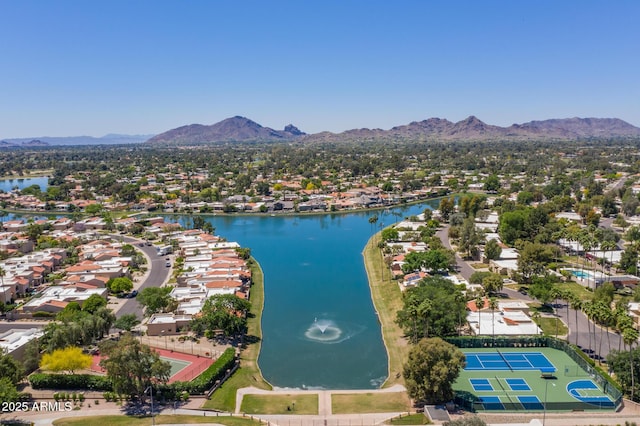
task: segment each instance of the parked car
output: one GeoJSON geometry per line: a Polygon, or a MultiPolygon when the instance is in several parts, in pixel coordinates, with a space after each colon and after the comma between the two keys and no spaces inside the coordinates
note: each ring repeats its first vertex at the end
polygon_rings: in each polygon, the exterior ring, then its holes
{"type": "Polygon", "coordinates": [[[128,294],[127,297],[128,298],[133,298],[137,296],[138,292],[137,290],[134,290],[128,294]]]}

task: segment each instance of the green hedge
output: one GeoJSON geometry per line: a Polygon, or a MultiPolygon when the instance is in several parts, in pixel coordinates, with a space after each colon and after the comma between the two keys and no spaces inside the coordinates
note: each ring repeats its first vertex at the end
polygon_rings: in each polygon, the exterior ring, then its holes
{"type": "Polygon", "coordinates": [[[87,374],[75,374],[71,375],[59,374],[53,374],[35,373],[29,376],[29,380],[33,389],[59,389],[107,391],[113,390],[111,382],[107,377],[87,374]]]}
{"type": "Polygon", "coordinates": [[[189,382],[175,382],[169,385],[160,386],[159,389],[164,395],[171,399],[175,399],[183,392],[187,392],[190,394],[203,394],[211,388],[217,380],[221,379],[225,375],[227,370],[231,369],[236,361],[234,348],[227,348],[219,358],[215,362],[196,378],[189,382]]]}

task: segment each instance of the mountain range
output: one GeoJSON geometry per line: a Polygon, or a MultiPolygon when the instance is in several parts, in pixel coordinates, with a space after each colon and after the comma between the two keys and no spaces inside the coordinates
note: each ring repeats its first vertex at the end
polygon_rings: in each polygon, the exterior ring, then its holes
{"type": "Polygon", "coordinates": [[[485,123],[474,116],[455,122],[439,118],[432,118],[394,127],[388,130],[363,128],[348,130],[340,133],[324,132],[313,134],[306,134],[290,123],[282,130],[275,130],[261,125],[245,117],[235,116],[211,125],[194,124],[182,126],[156,135],[133,135],[109,134],[98,138],[88,136],[22,138],[0,140],[0,148],[34,147],[60,145],[93,145],[146,143],[163,145],[188,144],[199,144],[223,142],[270,141],[330,142],[380,140],[453,141],[480,141],[503,140],[526,141],[640,138],[640,129],[622,120],[615,118],[575,118],[535,121],[503,127],[485,123]]]}
{"type": "Polygon", "coordinates": [[[162,143],[175,144],[188,143],[199,144],[213,142],[247,141],[264,140],[284,140],[293,139],[306,135],[293,125],[288,125],[282,130],[275,130],[268,127],[264,127],[257,123],[249,119],[240,116],[236,116],[224,120],[212,125],[193,124],[180,127],[170,130],[155,136],[147,141],[149,143],[162,143]]]}
{"type": "Polygon", "coordinates": [[[445,141],[519,140],[570,140],[594,138],[640,138],[640,128],[616,118],[576,118],[535,121],[503,127],[486,124],[473,115],[456,123],[444,119],[434,118],[395,127],[388,130],[366,128],[349,130],[339,133],[323,132],[307,135],[291,124],[281,131],[265,127],[245,117],[236,116],[209,126],[194,124],[180,127],[157,135],[147,141],[147,143],[179,144],[190,143],[198,144],[212,142],[271,140],[297,140],[303,142],[336,142],[348,140],[375,140],[398,139],[445,141]]]}

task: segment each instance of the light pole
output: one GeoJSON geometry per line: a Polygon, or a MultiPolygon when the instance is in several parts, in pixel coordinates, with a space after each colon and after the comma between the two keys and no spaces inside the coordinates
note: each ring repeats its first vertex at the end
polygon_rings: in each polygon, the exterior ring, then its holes
{"type": "Polygon", "coordinates": [[[148,390],[150,394],[151,409],[151,413],[152,425],[155,426],[154,412],[153,397],[153,389],[151,385],[145,390],[145,394],[148,390]]]}
{"type": "MultiPolygon", "coordinates": [[[[546,419],[547,403],[547,396],[549,381],[549,379],[543,379],[546,381],[545,384],[544,404],[543,409],[543,418],[542,425],[544,426],[545,424],[546,419]]],[[[552,385],[554,387],[556,386],[553,382],[552,385]]]]}

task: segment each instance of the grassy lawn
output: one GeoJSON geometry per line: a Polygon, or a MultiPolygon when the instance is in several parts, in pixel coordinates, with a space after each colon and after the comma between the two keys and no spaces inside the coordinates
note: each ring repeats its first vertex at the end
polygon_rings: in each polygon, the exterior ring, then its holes
{"type": "Polygon", "coordinates": [[[368,393],[346,394],[332,394],[332,414],[363,413],[405,412],[410,410],[410,401],[408,395],[404,392],[395,392],[391,393],[368,393]]]}
{"type": "Polygon", "coordinates": [[[390,279],[390,273],[383,261],[380,250],[376,246],[380,234],[378,233],[368,241],[363,254],[366,269],[374,305],[381,323],[383,338],[389,358],[389,375],[382,387],[386,387],[398,384],[404,384],[402,373],[403,364],[408,352],[408,344],[401,329],[395,322],[396,312],[402,308],[402,297],[401,292],[396,282],[390,279]]]}
{"type": "Polygon", "coordinates": [[[389,420],[384,424],[393,425],[426,425],[431,423],[428,417],[421,413],[411,414],[411,415],[394,418],[389,420]]]}
{"type": "Polygon", "coordinates": [[[271,389],[271,386],[264,380],[258,367],[257,360],[260,350],[262,334],[261,325],[261,318],[264,301],[264,278],[263,273],[258,263],[253,258],[251,267],[253,280],[250,299],[252,305],[251,312],[253,315],[248,320],[248,338],[256,340],[252,344],[251,342],[241,351],[241,367],[219,389],[215,391],[210,400],[206,401],[203,408],[217,409],[231,412],[235,411],[236,397],[236,390],[245,387],[255,387],[263,389],[271,389]]]}
{"type": "MultiPolygon", "coordinates": [[[[53,425],[58,426],[92,426],[98,424],[102,426],[144,426],[152,424],[151,417],[132,416],[120,415],[112,415],[110,416],[99,416],[83,417],[65,418],[53,421],[53,425]]],[[[174,415],[160,415],[154,417],[155,424],[191,424],[216,423],[231,426],[242,426],[261,425],[259,421],[248,419],[250,418],[230,417],[222,416],[213,418],[212,416],[174,415]]]]}
{"type": "Polygon", "coordinates": [[[489,265],[484,263],[471,263],[470,266],[475,269],[488,269],[489,265]]]}
{"type": "Polygon", "coordinates": [[[302,395],[298,394],[276,394],[272,395],[245,395],[242,402],[241,412],[249,414],[294,414],[298,415],[305,414],[311,415],[318,414],[318,394],[312,394],[302,395]]]}
{"type": "Polygon", "coordinates": [[[542,330],[544,335],[552,336],[556,336],[556,326],[557,328],[557,336],[563,336],[568,333],[568,329],[566,325],[562,321],[557,318],[541,317],[536,322],[542,330]]]}
{"type": "Polygon", "coordinates": [[[565,289],[571,292],[582,300],[590,300],[593,296],[593,292],[584,287],[580,284],[576,282],[572,281],[568,281],[563,283],[558,284],[559,289],[565,289]]]}

